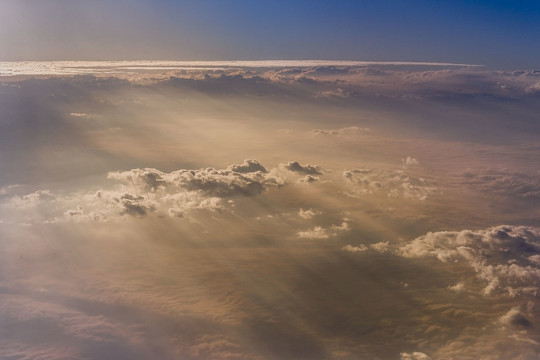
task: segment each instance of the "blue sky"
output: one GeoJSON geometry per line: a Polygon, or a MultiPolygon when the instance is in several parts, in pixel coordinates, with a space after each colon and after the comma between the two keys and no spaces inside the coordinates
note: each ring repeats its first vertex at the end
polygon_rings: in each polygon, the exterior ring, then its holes
{"type": "Polygon", "coordinates": [[[177,1],[121,0],[113,2],[106,1],[54,0],[5,0],[0,6],[0,60],[94,60],[157,59],[179,60],[274,59],[333,59],[391,61],[435,61],[480,64],[495,68],[540,68],[540,3],[536,1],[383,1],[329,1],[285,0],[263,1],[237,0],[177,1]]]}

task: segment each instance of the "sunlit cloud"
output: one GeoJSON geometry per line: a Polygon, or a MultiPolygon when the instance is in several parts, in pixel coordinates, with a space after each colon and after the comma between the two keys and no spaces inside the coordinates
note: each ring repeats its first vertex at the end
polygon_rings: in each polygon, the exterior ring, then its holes
{"type": "Polygon", "coordinates": [[[3,115],[0,136],[0,317],[0,357],[58,359],[136,358],[147,359],[303,359],[356,358],[404,359],[533,358],[539,352],[540,210],[538,206],[538,98],[533,90],[539,76],[533,71],[489,71],[480,67],[420,64],[315,61],[215,62],[132,62],[4,63],[0,97],[3,115]]]}

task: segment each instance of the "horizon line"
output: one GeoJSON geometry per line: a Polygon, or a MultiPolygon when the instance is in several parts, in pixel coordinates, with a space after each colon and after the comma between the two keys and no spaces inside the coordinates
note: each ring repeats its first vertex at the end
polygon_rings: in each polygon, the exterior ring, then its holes
{"type": "Polygon", "coordinates": [[[193,64],[199,64],[218,65],[225,66],[230,65],[251,67],[284,66],[290,65],[295,66],[328,66],[332,65],[345,66],[358,66],[377,65],[400,66],[404,65],[421,66],[448,66],[483,67],[486,65],[480,64],[472,64],[448,62],[426,61],[377,61],[355,60],[325,59],[269,59],[247,60],[184,60],[162,59],[151,59],[121,60],[118,59],[114,60],[4,60],[0,60],[0,64],[6,63],[94,63],[147,63],[168,63],[172,65],[193,64]]]}

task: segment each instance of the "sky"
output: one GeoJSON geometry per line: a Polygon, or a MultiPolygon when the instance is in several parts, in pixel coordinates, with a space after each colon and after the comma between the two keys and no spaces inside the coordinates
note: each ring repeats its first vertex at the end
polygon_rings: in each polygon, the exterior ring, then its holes
{"type": "Polygon", "coordinates": [[[538,6],[534,2],[336,1],[5,1],[0,12],[0,358],[54,360],[197,360],[201,359],[245,360],[533,360],[540,354],[540,73],[538,69],[538,6]]]}
{"type": "Polygon", "coordinates": [[[386,61],[428,61],[479,64],[498,69],[533,69],[539,67],[540,52],[536,42],[540,34],[540,6],[537,1],[305,1],[162,1],[130,0],[111,1],[49,0],[43,1],[23,0],[7,0],[2,2],[0,16],[0,61],[31,60],[233,60],[310,59],[386,61]]]}

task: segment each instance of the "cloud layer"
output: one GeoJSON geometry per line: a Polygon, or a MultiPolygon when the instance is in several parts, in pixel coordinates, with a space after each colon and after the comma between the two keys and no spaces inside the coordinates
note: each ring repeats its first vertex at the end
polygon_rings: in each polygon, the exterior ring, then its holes
{"type": "Polygon", "coordinates": [[[540,280],[540,211],[538,203],[539,126],[538,71],[495,72],[479,68],[434,64],[372,64],[343,62],[224,62],[218,63],[134,62],[42,64],[11,64],[11,76],[1,78],[0,97],[0,358],[57,359],[294,359],[533,359],[540,350],[538,284],[540,280]],[[22,75],[37,70],[41,76],[22,75]]]}

